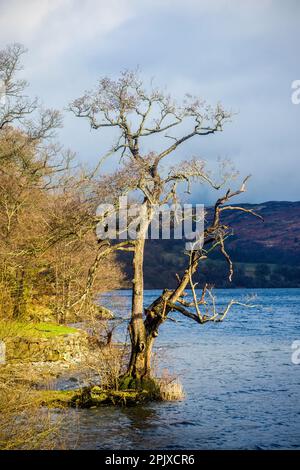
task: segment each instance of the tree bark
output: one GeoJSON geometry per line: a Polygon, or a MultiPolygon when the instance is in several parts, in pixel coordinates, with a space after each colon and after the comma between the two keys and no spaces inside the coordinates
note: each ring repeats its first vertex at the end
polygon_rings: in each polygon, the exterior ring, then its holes
{"type": "Polygon", "coordinates": [[[143,268],[145,241],[146,236],[152,215],[152,211],[147,202],[144,202],[141,211],[142,218],[140,227],[139,236],[135,243],[133,262],[133,274],[132,305],[132,314],[129,326],[129,330],[131,341],[131,354],[127,374],[133,378],[139,380],[150,376],[151,368],[151,358],[153,341],[152,330],[146,327],[146,322],[144,319],[144,278],[143,268]]]}
{"type": "Polygon", "coordinates": [[[131,341],[131,355],[128,370],[128,374],[134,378],[139,379],[144,376],[146,372],[145,368],[146,364],[147,336],[143,318],[143,313],[144,309],[143,302],[143,294],[144,290],[143,279],[143,264],[145,239],[140,239],[136,241],[133,259],[133,271],[134,275],[133,279],[132,300],[132,317],[129,326],[129,330],[131,341]]]}

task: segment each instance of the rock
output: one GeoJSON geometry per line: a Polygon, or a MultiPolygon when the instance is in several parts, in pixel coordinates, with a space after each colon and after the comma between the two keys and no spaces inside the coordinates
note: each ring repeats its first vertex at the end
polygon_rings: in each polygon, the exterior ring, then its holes
{"type": "Polygon", "coordinates": [[[97,306],[97,313],[101,319],[112,319],[114,318],[114,314],[110,310],[103,306],[97,306]]]}

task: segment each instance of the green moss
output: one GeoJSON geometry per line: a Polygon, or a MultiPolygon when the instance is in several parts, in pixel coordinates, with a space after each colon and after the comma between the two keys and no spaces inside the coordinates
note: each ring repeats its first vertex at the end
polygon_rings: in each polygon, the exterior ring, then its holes
{"type": "Polygon", "coordinates": [[[118,391],[101,389],[101,388],[97,386],[87,387],[81,390],[62,391],[50,390],[42,390],[36,392],[36,399],[41,406],[54,407],[68,407],[87,408],[98,407],[106,405],[125,406],[131,406],[140,404],[153,399],[153,398],[149,392],[145,390],[140,391],[134,390],[118,391]]]}
{"type": "Polygon", "coordinates": [[[49,338],[78,332],[79,330],[69,327],[52,323],[44,323],[46,322],[37,323],[13,321],[0,321],[0,339],[3,340],[10,337],[38,338],[42,337],[45,338],[49,338]]]}
{"type": "Polygon", "coordinates": [[[139,379],[126,375],[124,375],[119,382],[119,390],[135,390],[139,392],[142,391],[146,391],[153,397],[160,396],[159,390],[159,386],[156,380],[150,377],[146,377],[139,379]]]}
{"type": "Polygon", "coordinates": [[[42,406],[46,406],[50,408],[63,407],[67,407],[71,405],[73,398],[80,392],[77,390],[41,390],[36,392],[36,399],[38,403],[42,406]]]}
{"type": "Polygon", "coordinates": [[[58,336],[63,335],[75,333],[79,331],[78,329],[70,327],[63,325],[54,324],[50,323],[37,323],[35,324],[31,324],[32,326],[31,330],[39,335],[46,337],[58,336]]]}
{"type": "Polygon", "coordinates": [[[133,388],[134,389],[136,388],[134,380],[131,376],[124,375],[126,376],[121,377],[119,381],[119,389],[121,390],[125,390],[133,388]]]}

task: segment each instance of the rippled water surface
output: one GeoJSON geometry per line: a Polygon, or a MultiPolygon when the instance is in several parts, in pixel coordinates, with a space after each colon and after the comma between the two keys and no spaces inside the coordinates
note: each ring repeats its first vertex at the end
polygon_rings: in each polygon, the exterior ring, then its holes
{"type": "MultiPolygon", "coordinates": [[[[235,306],[224,323],[199,325],[183,317],[177,316],[180,323],[166,322],[161,328],[156,347],[160,360],[160,365],[178,373],[186,393],[186,400],[179,402],[155,403],[131,408],[118,408],[108,407],[99,409],[70,411],[66,435],[69,445],[74,445],[78,448],[104,449],[233,449],[300,448],[300,365],[294,365],[291,360],[291,345],[294,340],[300,340],[300,289],[257,289],[256,307],[250,310],[235,306]]],[[[122,314],[130,311],[130,291],[119,291],[113,295],[106,295],[101,302],[122,314]]],[[[217,290],[218,301],[224,304],[232,298],[244,301],[250,290],[217,290]]],[[[157,295],[159,291],[146,291],[145,303],[149,304],[157,295]]]]}

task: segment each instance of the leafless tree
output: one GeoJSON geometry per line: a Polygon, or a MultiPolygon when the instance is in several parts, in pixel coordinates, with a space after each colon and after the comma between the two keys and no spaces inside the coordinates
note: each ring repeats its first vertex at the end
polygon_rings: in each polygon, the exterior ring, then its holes
{"type": "Polygon", "coordinates": [[[101,258],[114,250],[124,250],[133,252],[132,309],[129,327],[132,349],[127,375],[136,382],[150,375],[152,346],[160,325],[167,320],[172,312],[177,312],[201,325],[211,322],[223,321],[231,306],[237,302],[232,301],[222,313],[217,310],[213,298],[211,313],[207,312],[207,296],[213,297],[210,289],[206,284],[203,288],[201,298],[197,298],[193,276],[200,264],[213,249],[219,249],[228,264],[230,281],[233,274],[233,265],[225,246],[225,241],[231,230],[222,220],[223,211],[237,210],[244,211],[256,216],[252,211],[239,207],[228,205],[231,199],[245,191],[248,177],[244,179],[240,188],[235,191],[229,190],[215,202],[213,220],[206,224],[204,232],[204,243],[201,248],[193,249],[188,252],[186,269],[183,275],[178,278],[178,286],[172,290],[164,289],[161,295],[149,306],[144,308],[143,264],[146,235],[156,207],[169,202],[178,200],[178,185],[185,182],[190,190],[190,183],[206,184],[218,191],[232,178],[233,172],[224,166],[220,181],[215,181],[204,160],[195,158],[182,161],[176,165],[169,161],[171,157],[181,151],[184,144],[192,139],[202,138],[223,131],[224,124],[230,120],[231,114],[219,104],[215,107],[208,106],[203,100],[187,95],[181,104],[177,104],[169,95],[152,87],[148,92],[136,72],[125,71],[117,81],[106,78],[101,79],[95,89],[86,93],[71,103],[70,108],[75,115],[88,121],[92,129],[114,128],[117,139],[109,151],[100,160],[91,177],[96,175],[104,159],[118,153],[120,160],[119,169],[108,178],[108,182],[114,190],[113,194],[122,195],[139,192],[142,196],[140,211],[147,216],[140,219],[139,234],[136,240],[129,240],[113,243],[107,240],[99,241],[99,252],[91,269],[85,296],[93,282],[93,275],[101,258]],[[191,303],[185,300],[186,290],[190,285],[194,299],[191,303]],[[149,145],[156,145],[160,149],[151,152],[147,150],[149,145]]]}
{"type": "Polygon", "coordinates": [[[43,139],[48,138],[54,135],[55,129],[61,125],[61,115],[57,110],[43,109],[37,99],[31,99],[25,95],[25,91],[28,85],[26,80],[18,78],[20,70],[22,70],[22,57],[26,50],[21,44],[16,43],[6,47],[5,49],[0,50],[0,79],[1,89],[0,112],[0,132],[11,125],[18,125],[20,129],[25,130],[28,141],[40,141],[43,139]]]}
{"type": "MultiPolygon", "coordinates": [[[[95,191],[93,181],[87,177],[83,168],[75,168],[72,152],[63,150],[54,140],[56,130],[62,123],[60,114],[57,110],[42,109],[37,99],[32,100],[26,96],[27,81],[18,78],[22,65],[22,59],[25,49],[20,44],[13,44],[0,51],[0,83],[2,84],[0,106],[0,315],[8,318],[12,316],[18,318],[26,312],[26,304],[35,302],[40,305],[44,302],[58,312],[57,318],[64,320],[68,315],[70,305],[77,300],[98,246],[94,231],[96,207],[103,198],[105,191],[98,181],[95,191]]],[[[112,253],[110,260],[103,260],[94,287],[101,291],[109,286],[118,286],[122,276],[119,264],[114,261],[112,253]],[[110,262],[110,271],[106,268],[110,262]]]]}

